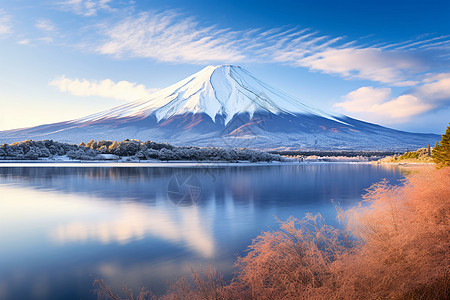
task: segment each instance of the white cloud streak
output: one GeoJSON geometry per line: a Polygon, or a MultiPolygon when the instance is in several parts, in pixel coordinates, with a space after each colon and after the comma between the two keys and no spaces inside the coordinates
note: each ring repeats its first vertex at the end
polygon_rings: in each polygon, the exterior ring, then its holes
{"type": "Polygon", "coordinates": [[[106,79],[101,81],[91,81],[84,79],[70,79],[63,76],[57,78],[49,83],[51,86],[55,86],[62,92],[67,92],[73,95],[85,97],[91,96],[95,96],[107,98],[111,98],[120,100],[131,101],[146,98],[159,89],[149,89],[144,86],[145,85],[133,83],[126,81],[120,81],[116,83],[110,79],[106,79]]]}
{"type": "Polygon", "coordinates": [[[34,23],[34,27],[41,31],[41,37],[35,36],[32,38],[26,37],[28,38],[23,38],[17,41],[17,44],[27,46],[36,46],[40,44],[44,43],[48,44],[54,42],[55,37],[57,39],[61,37],[61,35],[58,31],[55,23],[49,19],[39,19],[34,23]]]}
{"type": "Polygon", "coordinates": [[[127,18],[114,25],[113,27],[103,30],[108,39],[96,49],[100,54],[108,54],[116,56],[128,56],[149,58],[161,61],[172,62],[186,62],[203,63],[220,60],[234,62],[243,60],[246,57],[239,51],[235,40],[236,34],[228,30],[222,30],[212,27],[199,28],[198,24],[191,19],[181,19],[175,12],[168,12],[157,14],[141,14],[135,18],[127,18]]]}
{"type": "Polygon", "coordinates": [[[22,39],[24,40],[19,40],[17,43],[17,44],[22,45],[29,45],[31,41],[30,39],[22,39]]]}
{"type": "Polygon", "coordinates": [[[66,1],[62,1],[57,4],[65,10],[73,11],[73,13],[89,17],[92,16],[96,16],[99,11],[115,11],[110,5],[111,0],[68,0],[66,1]]]}
{"type": "Polygon", "coordinates": [[[35,23],[35,27],[45,32],[52,32],[56,31],[56,27],[54,23],[51,20],[47,19],[40,19],[35,23]]]}
{"type": "Polygon", "coordinates": [[[422,40],[415,42],[409,43],[406,45],[401,46],[396,48],[398,50],[404,49],[407,48],[411,48],[415,46],[420,45],[420,47],[425,47],[429,45],[430,45],[434,44],[429,42],[432,42],[438,40],[446,39],[450,37],[450,36],[446,35],[448,36],[443,36],[435,37],[430,39],[422,40]]]}
{"type": "Polygon", "coordinates": [[[11,18],[4,10],[0,9],[0,37],[2,36],[6,36],[12,33],[12,25],[11,18]]]}
{"type": "MultiPolygon", "coordinates": [[[[418,82],[407,78],[426,69],[420,60],[410,56],[394,51],[385,51],[375,48],[365,48],[361,49],[355,48],[344,48],[342,49],[328,49],[299,59],[295,61],[291,61],[292,64],[307,67],[313,70],[319,71],[330,74],[337,74],[346,78],[352,78],[367,79],[378,82],[387,83],[398,86],[407,86],[416,84],[418,82]]],[[[293,57],[288,54],[287,57],[293,57]]]]}

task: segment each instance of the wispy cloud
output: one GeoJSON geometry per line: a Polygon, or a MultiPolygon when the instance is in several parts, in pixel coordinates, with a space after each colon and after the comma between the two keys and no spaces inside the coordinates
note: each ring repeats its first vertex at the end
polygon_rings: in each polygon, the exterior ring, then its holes
{"type": "Polygon", "coordinates": [[[345,95],[342,102],[335,104],[335,107],[341,108],[346,112],[350,113],[357,117],[370,121],[376,122],[393,123],[399,123],[410,120],[414,116],[427,112],[434,109],[438,109],[450,106],[450,74],[444,74],[432,75],[424,81],[428,82],[412,89],[407,93],[395,98],[391,97],[391,88],[385,88],[362,87],[345,95]]]}
{"type": "Polygon", "coordinates": [[[52,32],[56,31],[56,25],[49,19],[40,19],[35,23],[35,27],[45,32],[52,32]]]}
{"type": "Polygon", "coordinates": [[[396,47],[395,49],[398,50],[407,49],[407,48],[411,49],[416,48],[426,48],[434,46],[437,44],[448,42],[449,35],[445,36],[440,36],[428,39],[416,41],[413,41],[404,45],[396,47]]]}
{"type": "Polygon", "coordinates": [[[8,35],[12,33],[12,25],[11,18],[4,10],[0,9],[0,37],[8,35]]]}
{"type": "Polygon", "coordinates": [[[96,16],[99,11],[113,11],[113,8],[109,4],[112,0],[68,0],[66,1],[62,1],[57,3],[62,9],[71,11],[76,14],[86,16],[96,16]]]}
{"type": "MultiPolygon", "coordinates": [[[[421,81],[421,73],[428,71],[431,65],[436,65],[435,61],[427,56],[423,52],[437,49],[434,42],[439,40],[443,43],[438,46],[445,46],[450,41],[448,36],[420,40],[420,46],[426,46],[426,49],[413,51],[412,49],[405,50],[400,48],[406,46],[419,45],[417,39],[397,44],[392,47],[371,45],[360,45],[355,41],[349,41],[344,37],[330,37],[321,35],[317,32],[310,32],[306,31],[294,37],[286,37],[285,35],[269,36],[258,51],[258,55],[265,58],[265,61],[280,62],[296,67],[306,67],[313,71],[336,75],[348,79],[361,79],[388,84],[394,86],[414,86],[421,81]]],[[[439,61],[439,65],[450,65],[449,60],[439,61]]],[[[440,53],[448,53],[441,49],[440,53]]]]}
{"type": "Polygon", "coordinates": [[[161,61],[174,62],[205,63],[215,61],[225,61],[234,62],[243,60],[245,57],[239,49],[236,33],[229,30],[221,30],[214,27],[201,27],[192,19],[184,19],[174,12],[166,12],[162,13],[143,13],[136,17],[129,17],[115,24],[110,28],[104,29],[103,33],[107,38],[97,49],[98,53],[119,56],[145,57],[161,61]]]}
{"type": "Polygon", "coordinates": [[[407,86],[417,84],[418,80],[407,80],[415,77],[414,75],[427,69],[424,63],[412,55],[395,51],[386,51],[376,48],[364,48],[360,49],[356,48],[328,48],[326,50],[296,59],[292,59],[294,56],[288,53],[286,61],[294,65],[307,67],[313,70],[319,71],[330,74],[336,74],[346,78],[353,78],[366,79],[398,86],[407,86]]]}
{"type": "Polygon", "coordinates": [[[44,19],[37,19],[34,23],[34,27],[41,31],[37,34],[33,33],[25,34],[19,34],[20,39],[15,43],[26,46],[34,47],[44,43],[49,44],[55,42],[59,43],[61,46],[61,41],[64,37],[64,34],[61,34],[58,29],[56,24],[52,20],[42,18],[44,19]]]}
{"type": "Polygon", "coordinates": [[[31,41],[30,39],[21,39],[23,40],[19,40],[17,43],[17,44],[22,45],[29,45],[31,41]]]}
{"type": "Polygon", "coordinates": [[[144,85],[123,81],[115,82],[109,79],[107,79],[100,81],[90,81],[86,79],[72,79],[62,76],[57,78],[49,83],[50,85],[58,87],[59,90],[63,92],[68,92],[76,96],[81,96],[85,97],[90,96],[96,96],[121,100],[131,101],[148,97],[152,93],[159,89],[147,89],[144,85]]]}
{"type": "MultiPolygon", "coordinates": [[[[167,62],[177,62],[201,64],[218,63],[233,63],[255,61],[281,63],[297,67],[305,67],[311,70],[353,79],[363,79],[398,86],[412,86],[421,82],[420,73],[430,71],[430,58],[421,52],[433,49],[449,47],[450,36],[432,37],[428,36],[396,44],[380,46],[368,45],[361,45],[344,37],[332,37],[321,34],[310,29],[292,28],[273,28],[268,30],[256,29],[242,30],[238,31],[216,26],[203,26],[193,18],[187,18],[181,14],[173,11],[157,12],[129,16],[114,23],[104,24],[101,33],[104,37],[95,47],[96,52],[117,57],[140,57],[167,62]]],[[[450,64],[447,59],[444,64],[450,64]]]]}

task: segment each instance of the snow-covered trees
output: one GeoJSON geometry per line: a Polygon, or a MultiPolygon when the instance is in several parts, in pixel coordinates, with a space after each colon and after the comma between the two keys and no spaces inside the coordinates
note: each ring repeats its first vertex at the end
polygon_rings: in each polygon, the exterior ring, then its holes
{"type": "Polygon", "coordinates": [[[108,151],[108,147],[106,145],[102,145],[99,149],[99,152],[103,154],[106,154],[108,151]]]}
{"type": "Polygon", "coordinates": [[[61,156],[66,154],[71,151],[77,151],[80,149],[88,149],[86,148],[69,144],[56,142],[51,140],[44,140],[40,141],[26,140],[27,141],[13,143],[12,145],[5,144],[0,147],[0,159],[10,159],[15,160],[19,159],[34,160],[41,158],[50,158],[54,156],[61,156]]]}
{"type": "Polygon", "coordinates": [[[181,157],[177,152],[177,151],[170,150],[166,148],[163,148],[159,150],[158,157],[159,160],[169,161],[170,160],[180,160],[181,158],[181,157]]]}
{"type": "Polygon", "coordinates": [[[114,141],[113,144],[111,144],[108,148],[108,153],[113,154],[119,155],[118,154],[120,151],[120,144],[116,141],[114,141]]]}
{"type": "Polygon", "coordinates": [[[32,160],[38,159],[40,157],[49,157],[50,155],[50,153],[48,149],[46,148],[40,148],[35,146],[31,146],[28,151],[25,155],[25,158],[32,160]]]}
{"type": "Polygon", "coordinates": [[[0,159],[24,159],[35,160],[41,158],[49,158],[65,155],[71,159],[82,160],[99,160],[123,157],[127,157],[138,160],[145,160],[156,159],[164,161],[182,160],[191,161],[225,161],[229,162],[244,161],[258,162],[259,161],[281,161],[281,156],[257,150],[252,150],[244,148],[234,148],[228,149],[212,147],[176,147],[166,143],[159,143],[151,141],[142,142],[137,140],[111,141],[102,140],[98,141],[91,140],[86,144],[82,143],[79,145],[61,143],[50,140],[36,141],[28,140],[22,142],[14,143],[10,145],[6,144],[0,147],[0,159]]]}

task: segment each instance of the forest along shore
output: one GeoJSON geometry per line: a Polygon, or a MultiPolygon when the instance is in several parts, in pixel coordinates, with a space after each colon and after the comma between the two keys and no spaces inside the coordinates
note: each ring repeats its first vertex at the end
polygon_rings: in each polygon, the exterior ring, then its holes
{"type": "Polygon", "coordinates": [[[378,161],[386,157],[394,156],[403,154],[401,152],[393,151],[356,151],[346,150],[334,151],[312,150],[291,150],[287,151],[269,151],[269,153],[274,154],[280,155],[287,160],[303,162],[373,162],[378,161]]]}
{"type": "Polygon", "coordinates": [[[96,161],[110,160],[115,161],[123,160],[128,161],[154,160],[163,161],[218,161],[237,162],[241,161],[258,162],[265,162],[282,161],[282,156],[259,150],[253,150],[245,148],[229,148],[229,149],[213,147],[188,147],[174,146],[167,143],[159,143],[151,141],[125,140],[120,142],[103,140],[99,141],[90,140],[87,144],[82,143],[79,145],[59,142],[51,140],[46,140],[38,141],[29,140],[25,141],[0,146],[0,160],[8,161],[19,160],[61,160],[96,161]]]}
{"type": "Polygon", "coordinates": [[[189,146],[174,146],[167,143],[160,143],[151,141],[125,140],[120,142],[103,140],[97,141],[92,140],[87,143],[75,144],[63,143],[51,140],[43,140],[39,141],[28,140],[0,146],[0,161],[48,161],[66,162],[75,161],[108,161],[125,162],[154,161],[159,162],[163,161],[206,162],[285,162],[289,163],[304,162],[369,162],[402,164],[407,163],[434,163],[431,154],[432,148],[421,148],[415,151],[402,153],[395,151],[351,151],[347,150],[333,151],[304,150],[286,151],[266,151],[244,148],[195,147],[189,146]]]}

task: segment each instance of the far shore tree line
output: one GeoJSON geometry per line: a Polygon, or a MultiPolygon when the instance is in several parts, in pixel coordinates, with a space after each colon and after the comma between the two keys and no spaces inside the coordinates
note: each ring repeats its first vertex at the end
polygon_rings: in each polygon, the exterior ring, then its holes
{"type": "Polygon", "coordinates": [[[43,140],[39,141],[28,140],[0,146],[0,160],[35,160],[48,158],[48,159],[65,156],[74,160],[117,160],[121,158],[126,157],[136,160],[148,160],[175,161],[179,160],[198,161],[222,161],[233,162],[240,161],[261,162],[282,161],[281,156],[258,150],[253,150],[245,148],[233,148],[229,149],[213,147],[184,147],[174,146],[167,143],[159,143],[151,141],[144,142],[137,140],[112,141],[106,140],[97,141],[91,140],[87,144],[83,143],[79,145],[58,142],[51,140],[43,140]]]}

